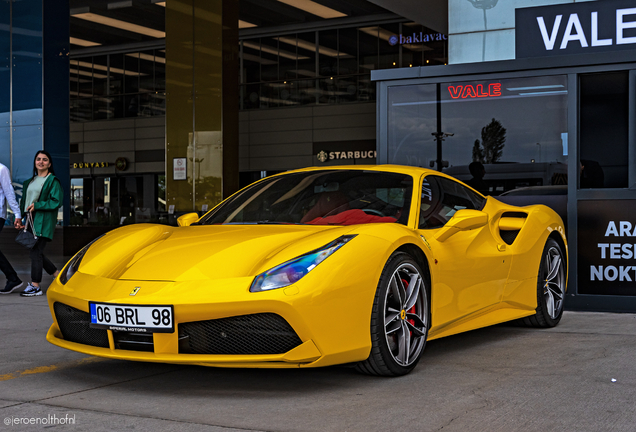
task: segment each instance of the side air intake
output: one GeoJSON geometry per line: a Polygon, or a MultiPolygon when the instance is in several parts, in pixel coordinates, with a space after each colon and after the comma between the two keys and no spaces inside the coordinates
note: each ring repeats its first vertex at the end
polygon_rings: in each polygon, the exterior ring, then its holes
{"type": "Polygon", "coordinates": [[[504,212],[501,217],[498,224],[500,236],[505,243],[509,245],[513,244],[516,238],[527,219],[527,214],[523,212],[504,212]]]}

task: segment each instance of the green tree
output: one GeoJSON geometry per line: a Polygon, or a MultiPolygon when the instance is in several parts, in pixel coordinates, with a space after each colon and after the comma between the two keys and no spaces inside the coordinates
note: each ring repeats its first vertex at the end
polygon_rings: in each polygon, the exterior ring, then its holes
{"type": "Polygon", "coordinates": [[[481,147],[479,139],[476,139],[473,148],[472,158],[473,162],[479,162],[483,164],[485,162],[484,159],[484,153],[481,147]]]}
{"type": "Polygon", "coordinates": [[[489,164],[495,163],[499,161],[502,155],[506,139],[506,130],[499,121],[493,118],[491,122],[481,129],[481,146],[479,140],[476,140],[473,147],[473,161],[489,164]]]}

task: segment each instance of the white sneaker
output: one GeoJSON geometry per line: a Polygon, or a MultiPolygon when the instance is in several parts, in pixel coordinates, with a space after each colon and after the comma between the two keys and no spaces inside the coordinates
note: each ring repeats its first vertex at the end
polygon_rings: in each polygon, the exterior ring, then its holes
{"type": "Polygon", "coordinates": [[[26,289],[19,295],[29,297],[34,296],[38,296],[43,295],[43,293],[39,287],[36,287],[30,283],[29,282],[26,289]]]}

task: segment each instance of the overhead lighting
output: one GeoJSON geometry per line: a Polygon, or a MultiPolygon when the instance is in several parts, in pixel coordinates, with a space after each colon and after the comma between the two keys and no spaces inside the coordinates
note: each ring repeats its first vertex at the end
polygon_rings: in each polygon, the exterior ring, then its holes
{"type": "Polygon", "coordinates": [[[99,43],[90,41],[72,37],[70,37],[69,40],[70,44],[82,46],[87,47],[93,46],[97,46],[102,45],[99,43]]]}
{"type": "Polygon", "coordinates": [[[293,53],[281,50],[277,50],[273,48],[266,46],[260,45],[252,42],[244,41],[243,44],[246,47],[264,52],[286,58],[296,60],[296,59],[300,60],[304,60],[310,58],[305,56],[298,56],[293,53]]]}
{"type": "MultiPolygon", "coordinates": [[[[257,25],[252,23],[241,20],[239,20],[238,23],[238,28],[240,29],[257,27],[257,25]]],[[[166,7],[166,2],[164,1],[160,1],[162,2],[154,2],[152,3],[158,6],[166,7]]]]}
{"type": "Polygon", "coordinates": [[[108,10],[124,8],[133,6],[133,4],[132,0],[126,0],[128,1],[124,1],[112,2],[107,4],[107,8],[108,10]]]}
{"type": "Polygon", "coordinates": [[[109,69],[111,73],[124,74],[122,75],[134,76],[147,75],[141,73],[112,67],[108,68],[107,66],[86,62],[81,61],[77,61],[77,65],[88,68],[92,68],[96,70],[109,71],[109,69]]]}
{"type": "MultiPolygon", "coordinates": [[[[91,80],[80,79],[79,77],[70,77],[70,81],[76,81],[74,82],[84,83],[91,82],[91,80]]],[[[73,92],[71,91],[71,93],[75,93],[73,92]]]]}
{"type": "MultiPolygon", "coordinates": [[[[315,51],[316,47],[315,43],[308,42],[303,40],[294,38],[286,37],[278,37],[274,38],[284,43],[291,45],[296,45],[301,48],[311,51],[315,51]]],[[[326,55],[332,57],[353,57],[349,54],[345,53],[325,47],[321,46],[318,46],[318,50],[319,54],[326,55]]]]}
{"type": "Polygon", "coordinates": [[[348,15],[320,4],[309,0],[277,0],[280,2],[312,14],[326,19],[345,17],[348,15]]]}
{"type": "Polygon", "coordinates": [[[257,62],[264,65],[273,65],[277,63],[276,61],[269,60],[259,57],[261,56],[245,53],[243,55],[243,59],[245,60],[257,62]]]}
{"type": "Polygon", "coordinates": [[[238,23],[238,28],[240,29],[257,27],[257,25],[252,23],[247,22],[242,20],[239,20],[238,23]]]}
{"type": "Polygon", "coordinates": [[[315,72],[303,69],[299,69],[301,70],[290,70],[290,72],[293,72],[299,75],[310,77],[314,77],[316,76],[315,72]]]}
{"type": "Polygon", "coordinates": [[[107,76],[102,74],[87,72],[89,71],[80,70],[70,69],[70,73],[72,74],[86,76],[103,79],[103,78],[107,78],[107,76]]]}
{"type": "Polygon", "coordinates": [[[138,25],[92,13],[81,13],[72,15],[73,17],[100,24],[148,36],[158,38],[165,38],[165,32],[138,25]]]}
{"type": "Polygon", "coordinates": [[[154,56],[144,53],[129,53],[125,55],[130,57],[137,58],[141,58],[141,59],[155,62],[160,63],[166,63],[166,59],[162,57],[154,56]]]}

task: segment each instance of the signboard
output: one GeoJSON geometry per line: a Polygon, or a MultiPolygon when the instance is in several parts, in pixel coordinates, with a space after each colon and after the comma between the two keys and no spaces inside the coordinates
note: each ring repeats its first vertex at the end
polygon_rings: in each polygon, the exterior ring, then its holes
{"type": "Polygon", "coordinates": [[[377,155],[376,148],[376,144],[375,140],[356,140],[352,141],[324,142],[313,142],[313,153],[319,165],[326,164],[330,162],[338,164],[375,164],[377,155]]]}
{"type": "Polygon", "coordinates": [[[187,158],[173,158],[173,180],[187,180],[187,158]]]}
{"type": "Polygon", "coordinates": [[[106,168],[110,166],[109,162],[77,162],[79,163],[75,163],[71,164],[71,168],[75,169],[80,168],[80,169],[87,168],[106,168]]]}
{"type": "Polygon", "coordinates": [[[515,9],[515,32],[516,58],[521,58],[578,54],[636,49],[636,5],[633,0],[609,0],[605,1],[580,2],[548,6],[515,9]]]}
{"type": "Polygon", "coordinates": [[[389,45],[394,46],[398,44],[402,45],[406,44],[410,44],[425,43],[439,41],[446,41],[448,37],[444,34],[440,33],[425,33],[421,32],[414,32],[410,34],[406,34],[392,35],[388,38],[389,45]]]}
{"type": "Polygon", "coordinates": [[[593,200],[578,202],[578,294],[636,296],[636,200],[593,200]]]}

